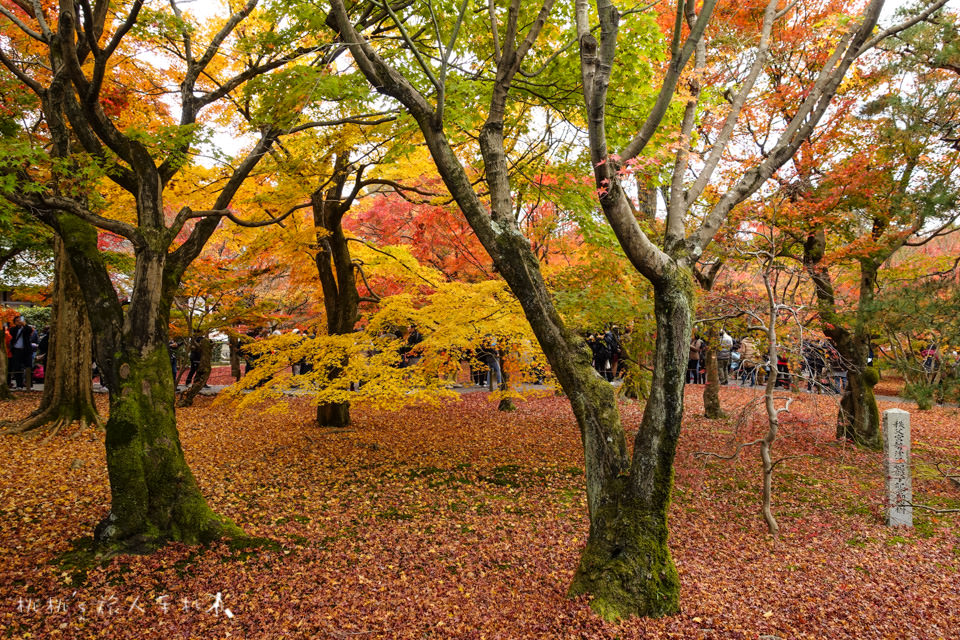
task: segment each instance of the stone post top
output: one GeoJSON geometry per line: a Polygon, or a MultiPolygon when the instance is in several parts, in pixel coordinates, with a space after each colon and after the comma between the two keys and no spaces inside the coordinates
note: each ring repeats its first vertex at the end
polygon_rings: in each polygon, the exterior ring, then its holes
{"type": "Polygon", "coordinates": [[[896,408],[884,410],[884,414],[899,415],[909,415],[909,412],[905,410],[896,408]]]}

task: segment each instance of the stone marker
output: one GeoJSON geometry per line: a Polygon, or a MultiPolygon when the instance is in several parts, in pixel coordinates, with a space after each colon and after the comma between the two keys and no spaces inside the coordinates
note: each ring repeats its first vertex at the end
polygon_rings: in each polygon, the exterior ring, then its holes
{"type": "Polygon", "coordinates": [[[910,413],[900,409],[889,409],[883,413],[884,467],[886,482],[886,525],[913,527],[912,486],[910,471],[910,452],[911,448],[910,431],[910,413]]]}

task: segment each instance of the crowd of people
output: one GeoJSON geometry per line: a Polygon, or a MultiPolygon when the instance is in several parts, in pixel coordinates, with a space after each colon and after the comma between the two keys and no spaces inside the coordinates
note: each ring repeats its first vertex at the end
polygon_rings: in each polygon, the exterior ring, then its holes
{"type": "MultiPolygon", "coordinates": [[[[791,368],[790,355],[786,349],[779,349],[775,365],[771,365],[768,350],[759,348],[750,336],[735,338],[725,331],[721,330],[717,348],[717,363],[719,382],[724,385],[734,382],[746,386],[764,385],[771,374],[776,376],[774,383],[776,388],[791,389],[797,381],[805,381],[807,391],[842,393],[847,387],[847,367],[834,345],[828,340],[802,340],[798,374],[791,368]]],[[[691,384],[706,384],[706,368],[707,342],[697,333],[691,339],[688,357],[687,382],[691,384]]],[[[868,365],[872,364],[873,352],[871,347],[868,356],[868,365]]]]}
{"type": "MultiPolygon", "coordinates": [[[[738,383],[744,386],[763,385],[771,374],[775,376],[775,386],[790,389],[805,384],[807,391],[842,393],[847,388],[847,366],[830,340],[803,340],[792,370],[789,351],[779,349],[777,363],[771,364],[766,349],[762,348],[748,335],[736,338],[721,328],[716,344],[717,371],[720,384],[738,383]]],[[[30,389],[33,383],[42,382],[50,335],[48,326],[38,331],[21,315],[2,326],[8,363],[7,383],[11,388],[30,389]]],[[[584,334],[591,352],[593,367],[602,378],[612,382],[624,375],[626,358],[623,344],[626,337],[614,323],[603,330],[584,334]]],[[[471,383],[478,386],[500,386],[503,380],[502,361],[504,353],[495,335],[486,335],[476,347],[457,354],[459,361],[469,369],[471,383]]],[[[424,338],[416,326],[410,326],[392,331],[392,337],[402,342],[396,367],[407,367],[416,364],[421,358],[418,347],[424,338]]],[[[706,384],[706,360],[708,345],[701,335],[694,334],[689,345],[687,380],[688,384],[706,384]]],[[[932,375],[953,366],[947,374],[960,372],[960,359],[955,352],[945,368],[938,344],[930,343],[920,354],[922,369],[932,375]]],[[[261,338],[279,335],[278,329],[258,328],[248,332],[242,342],[240,353],[247,373],[257,366],[260,351],[250,346],[261,338]]],[[[194,380],[202,363],[202,338],[193,338],[187,344],[188,371],[184,381],[189,386],[194,380]]],[[[183,351],[184,343],[171,340],[169,347],[172,371],[176,381],[178,372],[178,353],[183,351]]],[[[314,366],[305,356],[293,365],[293,374],[308,374],[314,366]]],[[[537,382],[543,381],[547,370],[540,364],[537,382]]],[[[872,364],[874,353],[871,345],[866,364],[872,364]]]]}
{"type": "Polygon", "coordinates": [[[600,376],[609,381],[622,377],[624,370],[622,365],[624,353],[623,343],[618,326],[614,324],[604,331],[588,334],[585,339],[592,353],[594,367],[600,376]]]}
{"type": "Polygon", "coordinates": [[[49,343],[49,328],[45,327],[39,333],[22,315],[16,317],[12,323],[4,323],[3,328],[5,348],[8,362],[7,383],[11,388],[30,389],[34,382],[42,382],[44,378],[44,365],[49,343]]]}

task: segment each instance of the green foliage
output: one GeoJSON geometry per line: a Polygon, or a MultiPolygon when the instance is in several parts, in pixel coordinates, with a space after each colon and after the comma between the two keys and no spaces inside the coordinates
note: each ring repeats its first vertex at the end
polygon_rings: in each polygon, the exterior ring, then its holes
{"type": "Polygon", "coordinates": [[[25,318],[26,323],[32,326],[39,331],[41,329],[50,324],[51,314],[51,308],[47,306],[22,306],[16,308],[17,313],[25,318]]]}

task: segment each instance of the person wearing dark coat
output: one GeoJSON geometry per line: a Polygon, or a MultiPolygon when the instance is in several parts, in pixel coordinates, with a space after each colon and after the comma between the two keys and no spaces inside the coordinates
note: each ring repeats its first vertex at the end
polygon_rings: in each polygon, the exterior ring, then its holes
{"type": "Polygon", "coordinates": [[[14,386],[18,388],[31,388],[32,382],[33,347],[37,339],[35,329],[26,323],[23,316],[18,316],[11,330],[11,340],[10,344],[12,356],[10,366],[14,386]]]}
{"type": "Polygon", "coordinates": [[[190,367],[185,382],[187,386],[191,385],[200,365],[202,357],[202,351],[201,340],[204,338],[194,338],[191,342],[189,353],[189,359],[190,367]]]}

